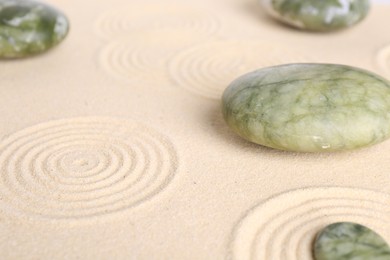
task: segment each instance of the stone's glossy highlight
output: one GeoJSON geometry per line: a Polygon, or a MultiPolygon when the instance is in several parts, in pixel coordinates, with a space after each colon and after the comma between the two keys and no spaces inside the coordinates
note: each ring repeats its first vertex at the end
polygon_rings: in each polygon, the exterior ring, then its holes
{"type": "Polygon", "coordinates": [[[261,0],[264,6],[272,16],[286,23],[299,28],[315,31],[330,31],[345,28],[353,25],[364,19],[370,9],[369,0],[261,0]]]}
{"type": "Polygon", "coordinates": [[[43,52],[56,45],[64,39],[68,32],[69,28],[69,24],[67,18],[61,13],[48,5],[38,2],[27,0],[0,0],[0,58],[18,58],[36,54],[43,52]]]}
{"type": "Polygon", "coordinates": [[[317,236],[314,247],[315,260],[340,260],[344,259],[369,260],[390,260],[390,248],[383,238],[373,231],[361,225],[353,223],[344,222],[342,223],[336,223],[328,226],[317,236]]]}
{"type": "Polygon", "coordinates": [[[266,146],[283,150],[306,152],[335,151],[359,148],[381,142],[390,136],[390,83],[381,77],[364,70],[347,66],[327,64],[288,64],[258,70],[247,74],[235,80],[225,91],[222,98],[222,110],[226,122],[234,131],[247,140],[266,146]]]}

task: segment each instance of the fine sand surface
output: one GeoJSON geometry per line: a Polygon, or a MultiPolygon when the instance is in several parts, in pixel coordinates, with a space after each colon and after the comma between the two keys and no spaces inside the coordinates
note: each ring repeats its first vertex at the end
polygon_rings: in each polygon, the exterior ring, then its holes
{"type": "Polygon", "coordinates": [[[62,44],[46,54],[23,60],[0,61],[0,259],[223,259],[310,260],[312,242],[317,232],[328,224],[340,221],[354,221],[370,227],[390,242],[390,141],[358,151],[323,154],[303,154],[277,151],[246,142],[230,131],[223,121],[220,110],[220,97],[225,87],[237,76],[261,67],[294,62],[321,62],[346,64],[368,69],[390,78],[390,4],[375,3],[367,19],[353,28],[333,33],[309,33],[286,27],[267,16],[255,0],[109,0],[50,0],[52,4],[67,14],[71,22],[71,32],[62,44]]]}

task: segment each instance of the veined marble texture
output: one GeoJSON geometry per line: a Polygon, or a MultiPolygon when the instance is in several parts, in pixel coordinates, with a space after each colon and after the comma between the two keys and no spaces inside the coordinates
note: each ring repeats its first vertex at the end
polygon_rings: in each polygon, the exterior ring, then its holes
{"type": "Polygon", "coordinates": [[[69,23],[67,19],[62,13],[47,5],[39,2],[24,0],[0,0],[0,58],[18,58],[37,54],[46,51],[61,42],[67,35],[69,28],[69,23]]]}
{"type": "Polygon", "coordinates": [[[376,233],[368,228],[356,223],[342,222],[329,225],[320,232],[316,239],[314,252],[316,260],[331,260],[346,259],[369,260],[385,260],[390,259],[390,249],[385,240],[376,233]]]}
{"type": "Polygon", "coordinates": [[[326,64],[287,64],[258,70],[245,75],[236,80],[225,90],[222,100],[222,107],[225,120],[234,131],[244,138],[252,142],[277,149],[304,152],[333,151],[354,149],[378,143],[389,137],[390,133],[390,83],[379,76],[363,70],[347,66],[326,64]]]}
{"type": "Polygon", "coordinates": [[[368,0],[303,0],[261,0],[262,4],[272,16],[290,25],[303,29],[315,31],[330,31],[350,27],[365,18],[370,8],[368,0]]]}

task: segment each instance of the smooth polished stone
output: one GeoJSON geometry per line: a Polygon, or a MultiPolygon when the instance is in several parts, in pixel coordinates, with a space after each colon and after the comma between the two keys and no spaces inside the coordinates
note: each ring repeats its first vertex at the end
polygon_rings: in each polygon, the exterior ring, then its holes
{"type": "Polygon", "coordinates": [[[354,223],[344,222],[342,223],[337,223],[327,226],[324,230],[320,232],[316,239],[314,247],[315,260],[390,260],[390,249],[385,240],[373,231],[361,225],[354,223]]]}
{"type": "Polygon", "coordinates": [[[286,64],[262,69],[246,74],[233,81],[225,91],[222,98],[222,111],[226,122],[234,131],[244,138],[252,142],[277,149],[304,152],[338,151],[358,148],[378,143],[390,137],[390,82],[379,76],[364,70],[348,66],[327,64],[286,64]]]}
{"type": "Polygon", "coordinates": [[[296,27],[303,29],[315,31],[332,31],[352,26],[365,18],[370,8],[369,0],[261,0],[262,4],[269,13],[271,15],[283,22],[296,27]]]}
{"type": "Polygon", "coordinates": [[[69,28],[69,24],[67,19],[62,13],[47,5],[39,2],[27,0],[0,0],[0,58],[18,58],[33,55],[44,52],[61,42],[67,35],[69,28]]]}

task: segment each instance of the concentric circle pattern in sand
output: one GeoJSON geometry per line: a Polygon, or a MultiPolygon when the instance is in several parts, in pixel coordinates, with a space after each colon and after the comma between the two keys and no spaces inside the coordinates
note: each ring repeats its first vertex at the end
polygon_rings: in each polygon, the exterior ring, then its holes
{"type": "Polygon", "coordinates": [[[201,36],[206,37],[214,35],[219,31],[221,24],[215,13],[211,13],[205,10],[194,8],[195,7],[168,3],[155,3],[153,4],[132,4],[128,6],[122,6],[113,10],[110,10],[99,17],[96,23],[96,30],[99,36],[110,39],[122,37],[131,33],[143,31],[159,31],[167,29],[172,29],[188,31],[201,36]]]}
{"type": "Polygon", "coordinates": [[[139,80],[153,82],[169,82],[168,67],[168,62],[175,53],[193,44],[199,42],[197,36],[188,31],[167,30],[163,32],[148,32],[136,34],[130,39],[122,39],[117,41],[113,41],[105,46],[101,51],[99,57],[99,65],[110,75],[117,79],[127,82],[132,82],[135,80],[139,80]]]}
{"type": "Polygon", "coordinates": [[[20,131],[4,139],[0,144],[0,165],[1,169],[0,190],[0,209],[20,216],[35,217],[47,219],[80,219],[110,214],[128,209],[148,200],[164,189],[173,177],[177,166],[177,160],[175,151],[169,140],[150,128],[135,123],[122,120],[103,118],[76,118],[43,123],[20,131]]]}
{"type": "Polygon", "coordinates": [[[380,70],[385,73],[386,76],[390,77],[390,45],[388,45],[379,50],[379,51],[376,58],[377,59],[377,63],[379,67],[380,70]]]}
{"type": "Polygon", "coordinates": [[[253,209],[242,219],[235,230],[232,242],[231,258],[243,260],[253,259],[292,260],[312,260],[312,247],[316,234],[327,225],[336,222],[354,222],[362,224],[374,230],[389,241],[390,237],[390,195],[363,189],[331,187],[327,188],[311,188],[288,192],[273,198],[253,209]]]}
{"type": "Polygon", "coordinates": [[[215,42],[208,44],[204,44],[189,48],[181,52],[173,58],[170,64],[170,76],[178,85],[192,92],[208,98],[216,99],[220,98],[224,89],[236,78],[241,75],[254,70],[265,67],[287,63],[309,62],[308,58],[294,51],[276,44],[257,42],[246,42],[235,41],[231,42],[215,42]]]}

